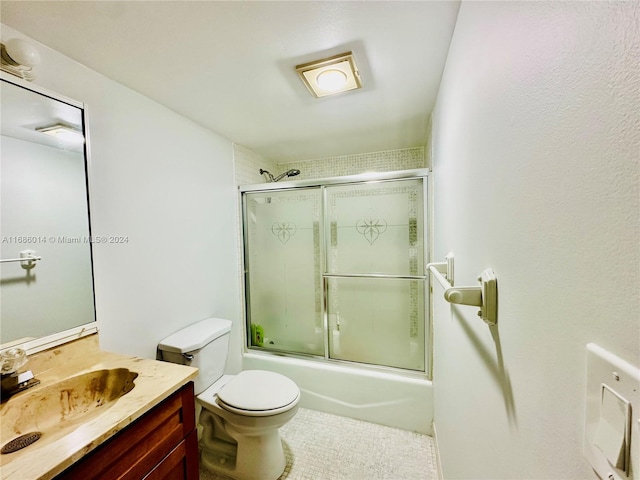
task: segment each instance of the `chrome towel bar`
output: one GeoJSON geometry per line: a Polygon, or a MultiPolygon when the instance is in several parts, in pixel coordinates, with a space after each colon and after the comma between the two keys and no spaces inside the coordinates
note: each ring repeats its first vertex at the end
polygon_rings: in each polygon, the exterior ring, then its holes
{"type": "Polygon", "coordinates": [[[20,258],[0,259],[0,263],[21,262],[21,266],[26,269],[30,269],[36,266],[36,261],[42,260],[42,256],[36,256],[35,251],[31,250],[25,250],[20,252],[20,258]]]}

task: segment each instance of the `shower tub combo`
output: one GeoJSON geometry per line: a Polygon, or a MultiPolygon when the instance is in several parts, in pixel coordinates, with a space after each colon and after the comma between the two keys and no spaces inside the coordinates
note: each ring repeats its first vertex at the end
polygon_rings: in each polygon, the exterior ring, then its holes
{"type": "Polygon", "coordinates": [[[426,229],[427,170],[369,174],[320,180],[307,180],[240,186],[243,219],[246,333],[247,342],[242,364],[245,369],[265,369],[285,374],[298,384],[302,392],[301,406],[423,433],[432,433],[433,394],[430,379],[430,329],[427,321],[428,279],[425,275],[426,229]]]}

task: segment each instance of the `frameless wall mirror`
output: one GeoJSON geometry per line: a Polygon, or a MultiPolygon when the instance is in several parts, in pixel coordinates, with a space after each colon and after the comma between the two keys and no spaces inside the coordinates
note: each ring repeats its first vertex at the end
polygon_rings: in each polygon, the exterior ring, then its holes
{"type": "Polygon", "coordinates": [[[0,343],[2,348],[19,343],[33,351],[96,331],[88,194],[86,123],[84,105],[17,80],[13,81],[3,75],[0,79],[1,109],[0,214],[0,343]]]}

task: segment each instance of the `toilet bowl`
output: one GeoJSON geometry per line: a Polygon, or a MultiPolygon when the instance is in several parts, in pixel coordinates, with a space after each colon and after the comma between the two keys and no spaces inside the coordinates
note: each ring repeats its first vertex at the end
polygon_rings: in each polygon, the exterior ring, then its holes
{"type": "Polygon", "coordinates": [[[275,480],[282,474],[286,465],[286,459],[278,429],[294,417],[297,412],[300,392],[296,384],[285,376],[272,372],[257,370],[246,370],[235,376],[227,376],[197,396],[198,403],[202,406],[199,421],[203,428],[200,444],[202,449],[201,462],[206,468],[240,480],[275,480]]]}
{"type": "Polygon", "coordinates": [[[201,463],[208,469],[238,480],[275,480],[284,472],[286,461],[278,429],[294,417],[297,411],[301,391],[292,380],[281,374],[262,370],[245,370],[236,375],[224,375],[231,322],[227,320],[210,318],[187,327],[162,340],[158,347],[162,360],[199,367],[199,374],[194,383],[197,404],[201,407],[199,422],[202,428],[199,442],[201,463]]]}

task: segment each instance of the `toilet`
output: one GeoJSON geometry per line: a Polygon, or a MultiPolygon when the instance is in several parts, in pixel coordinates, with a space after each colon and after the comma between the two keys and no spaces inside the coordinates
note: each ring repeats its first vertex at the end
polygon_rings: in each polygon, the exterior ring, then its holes
{"type": "Polygon", "coordinates": [[[215,318],[209,318],[189,326],[162,340],[158,346],[162,360],[192,366],[199,368],[199,374],[194,383],[197,404],[201,407],[199,422],[202,428],[199,443],[201,451],[201,464],[210,470],[238,480],[276,480],[284,471],[286,463],[279,429],[296,415],[301,391],[292,380],[281,374],[260,370],[245,370],[236,375],[224,375],[232,321],[215,318]]]}

